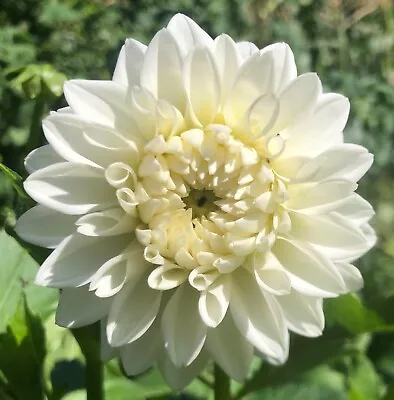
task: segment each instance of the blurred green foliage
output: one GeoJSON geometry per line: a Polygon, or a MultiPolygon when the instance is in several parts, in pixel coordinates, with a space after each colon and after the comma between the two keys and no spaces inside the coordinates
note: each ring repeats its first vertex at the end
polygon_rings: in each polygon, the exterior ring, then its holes
{"type": "MultiPolygon", "coordinates": [[[[24,195],[20,180],[27,175],[23,168],[23,159],[30,150],[45,143],[40,124],[41,116],[64,105],[62,85],[66,78],[109,79],[119,50],[126,37],[133,37],[146,43],[176,12],[183,12],[197,21],[213,36],[225,32],[239,40],[251,40],[261,47],[276,41],[285,41],[293,48],[300,71],[317,71],[326,89],[344,94],[349,97],[352,109],[344,140],[362,144],[375,154],[375,163],[369,174],[361,181],[360,191],[376,208],[376,216],[373,223],[379,235],[378,246],[358,263],[365,278],[365,287],[361,294],[362,302],[357,297],[349,296],[327,302],[328,329],[322,339],[294,340],[289,363],[281,369],[256,365],[257,376],[249,382],[257,391],[247,399],[292,400],[394,400],[394,269],[394,206],[394,165],[392,155],[394,147],[394,2],[389,0],[171,0],[1,0],[0,13],[0,224],[8,231],[0,234],[0,399],[22,400],[40,398],[31,391],[28,397],[14,384],[15,378],[5,366],[14,351],[13,363],[24,368],[19,374],[29,374],[29,367],[37,376],[35,390],[43,390],[50,399],[83,400],[83,356],[70,331],[55,326],[53,316],[57,292],[32,285],[36,262],[11,236],[16,217],[32,205],[24,195]],[[37,356],[33,361],[31,351],[37,356]]],[[[105,391],[110,399],[170,399],[168,389],[155,370],[135,380],[125,380],[117,363],[112,361],[105,366],[105,391]]],[[[188,398],[208,398],[208,389],[196,380],[187,390],[188,398]]],[[[29,246],[29,253],[39,262],[46,256],[42,251],[29,246]]],[[[239,385],[234,384],[234,393],[241,393],[239,385]]]]}

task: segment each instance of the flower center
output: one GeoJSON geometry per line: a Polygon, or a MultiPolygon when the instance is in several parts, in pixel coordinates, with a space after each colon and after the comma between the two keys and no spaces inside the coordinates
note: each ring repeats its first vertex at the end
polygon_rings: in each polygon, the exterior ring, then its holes
{"type": "Polygon", "coordinates": [[[289,230],[290,219],[282,205],[287,199],[286,185],[274,174],[264,153],[234,137],[230,128],[220,124],[212,124],[203,129],[195,128],[165,135],[158,134],[142,148],[139,163],[134,168],[122,163],[113,164],[107,169],[106,176],[110,184],[116,187],[119,203],[128,214],[139,218],[141,222],[135,230],[137,238],[145,247],[144,257],[147,261],[160,266],[161,273],[177,268],[176,276],[189,277],[190,283],[202,291],[201,282],[210,282],[222,273],[228,273],[245,264],[247,258],[255,252],[265,253],[272,246],[278,233],[289,230]]]}
{"type": "Polygon", "coordinates": [[[219,209],[215,202],[219,199],[213,191],[205,190],[195,190],[191,189],[188,196],[182,199],[186,206],[186,208],[192,208],[192,218],[199,218],[203,216],[207,216],[211,212],[215,211],[219,209]]]}

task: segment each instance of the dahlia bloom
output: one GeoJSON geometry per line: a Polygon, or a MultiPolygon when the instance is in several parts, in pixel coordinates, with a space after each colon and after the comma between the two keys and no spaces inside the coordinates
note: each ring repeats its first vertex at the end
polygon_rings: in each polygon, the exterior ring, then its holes
{"type": "Polygon", "coordinates": [[[36,275],[38,284],[62,289],[56,319],[61,326],[77,327],[101,320],[109,346],[119,354],[127,374],[136,375],[156,364],[172,388],[183,388],[212,359],[234,380],[245,380],[254,353],[275,364],[285,363],[289,353],[289,331],[312,338],[321,334],[324,327],[323,300],[362,288],[362,276],[352,263],[375,245],[375,234],[368,222],[374,213],[370,204],[354,192],[358,181],[372,165],[373,156],[362,146],[344,143],[342,133],[349,114],[349,101],[339,94],[323,93],[320,80],[315,73],[297,74],[293,53],[283,42],[260,49],[250,42],[236,43],[225,33],[213,39],[188,17],[178,14],[146,46],[129,38],[121,49],[112,81],[70,80],[63,89],[69,106],[52,113],[42,122],[48,145],[34,150],[25,160],[30,175],[25,182],[25,191],[39,204],[20,217],[15,230],[24,240],[53,250],[36,275]]]}

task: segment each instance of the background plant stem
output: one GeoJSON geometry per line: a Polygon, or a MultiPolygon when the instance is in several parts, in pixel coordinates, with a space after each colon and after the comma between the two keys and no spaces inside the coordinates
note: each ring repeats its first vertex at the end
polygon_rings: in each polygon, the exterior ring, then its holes
{"type": "Polygon", "coordinates": [[[27,154],[35,148],[39,147],[41,138],[42,130],[41,128],[43,116],[45,112],[46,104],[45,100],[40,99],[36,99],[35,102],[32,115],[29,133],[29,137],[27,142],[25,146],[25,153],[27,154]]]}

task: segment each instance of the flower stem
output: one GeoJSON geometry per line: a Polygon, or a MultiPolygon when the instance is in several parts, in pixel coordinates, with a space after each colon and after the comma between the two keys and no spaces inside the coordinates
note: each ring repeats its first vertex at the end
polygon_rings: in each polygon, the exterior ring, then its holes
{"type": "Polygon", "coordinates": [[[230,400],[231,396],[230,395],[230,379],[224,371],[216,364],[215,363],[214,370],[214,378],[215,376],[214,385],[214,399],[217,400],[230,400]]]}
{"type": "Polygon", "coordinates": [[[104,400],[103,383],[103,364],[100,357],[100,328],[99,323],[95,323],[95,324],[72,330],[73,334],[77,341],[85,358],[86,365],[85,372],[87,396],[87,400],[104,400]]]}
{"type": "Polygon", "coordinates": [[[87,400],[104,400],[103,385],[103,365],[100,359],[94,358],[86,358],[86,380],[87,400]]]}

